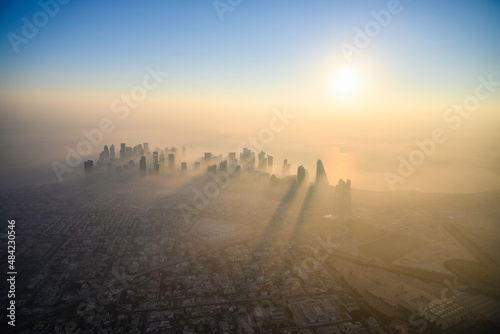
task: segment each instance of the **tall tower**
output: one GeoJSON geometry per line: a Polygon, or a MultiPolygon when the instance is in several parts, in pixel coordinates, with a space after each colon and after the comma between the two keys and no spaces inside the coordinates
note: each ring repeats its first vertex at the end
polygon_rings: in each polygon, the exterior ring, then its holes
{"type": "Polygon", "coordinates": [[[266,157],[266,153],[262,151],[258,154],[258,167],[259,171],[264,172],[268,171],[267,170],[268,160],[266,157]]]}
{"type": "Polygon", "coordinates": [[[93,170],[93,162],[92,160],[88,160],[84,162],[85,177],[89,177],[92,174],[93,170]]]}
{"type": "Polygon", "coordinates": [[[107,145],[105,145],[104,148],[103,153],[103,157],[108,160],[109,160],[110,155],[109,150],[107,145]]]}
{"type": "Polygon", "coordinates": [[[315,185],[318,186],[328,186],[329,184],[328,180],[323,164],[321,160],[319,160],[317,161],[316,180],[315,185]]]}
{"type": "Polygon", "coordinates": [[[144,156],[142,156],[140,162],[140,176],[142,177],[146,176],[147,172],[146,167],[146,157],[144,156]]]}
{"type": "Polygon", "coordinates": [[[223,161],[219,163],[219,171],[222,172],[227,172],[228,161],[227,160],[223,160],[223,161]]]}
{"type": "Polygon", "coordinates": [[[113,143],[110,147],[109,154],[110,152],[110,159],[111,161],[115,160],[116,156],[115,155],[115,147],[113,143]]]}
{"type": "Polygon", "coordinates": [[[125,159],[126,157],[126,143],[121,143],[120,146],[120,150],[119,155],[120,153],[120,159],[125,159]]]}
{"type": "Polygon", "coordinates": [[[284,159],[283,165],[282,168],[282,176],[285,177],[289,175],[290,173],[290,167],[291,165],[289,164],[287,159],[284,159]]]}
{"type": "Polygon", "coordinates": [[[300,185],[308,182],[308,172],[302,165],[298,167],[297,174],[297,185],[300,185]]]}
{"type": "Polygon", "coordinates": [[[212,153],[208,152],[205,152],[204,155],[204,163],[209,164],[211,163],[212,157],[212,153]]]}
{"type": "Polygon", "coordinates": [[[297,172],[297,184],[299,185],[303,183],[304,182],[305,174],[305,169],[302,165],[298,167],[297,172]]]}
{"type": "Polygon", "coordinates": [[[175,155],[174,153],[170,153],[168,156],[168,167],[171,171],[172,170],[175,168],[175,155]]]}
{"type": "Polygon", "coordinates": [[[153,154],[153,161],[154,165],[159,164],[159,153],[158,151],[154,151],[153,154]]]}

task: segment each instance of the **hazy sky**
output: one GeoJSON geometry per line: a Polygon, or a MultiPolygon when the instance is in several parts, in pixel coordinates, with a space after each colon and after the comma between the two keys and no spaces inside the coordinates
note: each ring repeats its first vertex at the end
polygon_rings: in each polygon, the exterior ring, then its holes
{"type": "Polygon", "coordinates": [[[415,189],[423,191],[477,191],[500,188],[500,86],[466,119],[446,111],[475,93],[481,77],[500,82],[500,1],[479,1],[401,0],[397,6],[388,1],[325,1],[295,0],[218,2],[219,13],[211,1],[73,1],[58,5],[52,16],[40,14],[41,5],[34,1],[20,1],[0,5],[0,97],[2,168],[2,187],[32,182],[44,174],[49,182],[57,182],[50,163],[56,159],[63,163],[67,145],[74,147],[84,138],[81,131],[97,127],[101,119],[110,117],[115,127],[89,157],[94,159],[104,144],[127,142],[130,146],[148,140],[151,146],[186,146],[192,153],[209,149],[217,153],[233,152],[243,140],[269,126],[273,108],[286,108],[297,117],[264,148],[266,152],[281,159],[287,156],[296,166],[303,163],[313,172],[316,158],[323,159],[330,179],[351,178],[355,188],[389,190],[385,172],[397,172],[400,156],[408,157],[417,147],[413,141],[430,138],[433,129],[442,128],[448,136],[412,175],[396,185],[396,189],[415,189]],[[130,93],[148,74],[148,68],[170,73],[123,119],[111,107],[123,106],[121,95],[130,93]],[[364,45],[355,42],[360,29],[372,35],[364,45]],[[346,44],[357,49],[351,58],[345,56],[346,44]],[[35,21],[39,26],[35,32],[26,27],[35,21]],[[383,24],[375,23],[374,12],[378,14],[383,24]],[[339,144],[346,144],[348,149],[339,150],[339,144]],[[392,13],[390,17],[384,16],[381,11],[392,13]]]}

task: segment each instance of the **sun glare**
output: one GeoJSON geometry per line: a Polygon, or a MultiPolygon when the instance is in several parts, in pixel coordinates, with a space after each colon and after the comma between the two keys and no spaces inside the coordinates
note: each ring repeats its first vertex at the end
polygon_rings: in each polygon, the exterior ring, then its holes
{"type": "Polygon", "coordinates": [[[357,93],[359,84],[359,79],[358,74],[354,71],[350,69],[344,69],[336,74],[334,82],[334,89],[336,94],[342,97],[348,97],[353,95],[357,93]]]}

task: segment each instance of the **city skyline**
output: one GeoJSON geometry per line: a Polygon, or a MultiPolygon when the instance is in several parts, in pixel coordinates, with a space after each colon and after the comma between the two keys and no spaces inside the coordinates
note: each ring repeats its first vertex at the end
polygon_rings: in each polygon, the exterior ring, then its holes
{"type": "MultiPolygon", "coordinates": [[[[183,144],[194,150],[234,151],[241,141],[256,134],[270,120],[274,108],[286,109],[298,117],[267,145],[267,149],[311,167],[321,157],[329,174],[351,175],[359,186],[369,190],[414,190],[432,192],[476,192],[500,188],[500,177],[497,169],[500,96],[498,92],[500,46],[493,41],[500,40],[500,6],[494,0],[475,4],[465,1],[357,1],[346,3],[339,1],[281,1],[269,3],[234,2],[230,5],[215,1],[194,6],[172,1],[151,1],[147,6],[134,2],[116,4],[91,1],[83,5],[73,1],[3,4],[0,49],[2,72],[0,100],[2,117],[1,149],[10,158],[2,167],[1,188],[58,181],[51,169],[51,163],[65,158],[67,145],[73,147],[86,138],[81,132],[99,128],[101,119],[110,119],[113,130],[106,134],[102,144],[121,141],[183,144]],[[443,128],[446,139],[414,174],[401,182],[387,180],[386,173],[397,173],[401,156],[407,160],[417,146],[414,141],[429,139],[436,128],[443,128]],[[464,109],[467,98],[477,92],[484,97],[472,113],[464,109]],[[473,177],[476,182],[455,182],[473,177]],[[447,162],[454,162],[452,173],[447,162]]],[[[97,154],[102,145],[95,145],[89,156],[97,154]]]]}
{"type": "Polygon", "coordinates": [[[120,1],[22,0],[0,3],[0,206],[3,279],[0,283],[0,332],[7,334],[79,333],[230,334],[438,334],[500,333],[500,0],[292,0],[120,1]]]}

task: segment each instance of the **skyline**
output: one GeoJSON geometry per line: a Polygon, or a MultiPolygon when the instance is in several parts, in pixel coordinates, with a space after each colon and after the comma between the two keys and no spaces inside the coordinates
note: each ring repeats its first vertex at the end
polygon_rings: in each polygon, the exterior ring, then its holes
{"type": "Polygon", "coordinates": [[[88,333],[293,334],[500,333],[500,1],[432,0],[293,0],[119,1],[24,0],[0,4],[0,202],[5,250],[0,256],[6,277],[0,285],[4,310],[0,316],[2,333],[88,333]]]}
{"type": "Polygon", "coordinates": [[[59,3],[35,35],[25,43],[13,44],[12,34],[23,37],[23,18],[32,23],[44,5],[26,1],[3,6],[0,48],[2,76],[0,80],[1,150],[9,159],[2,168],[2,189],[26,183],[29,174],[34,183],[57,182],[49,164],[64,158],[67,145],[74,147],[84,138],[81,131],[95,129],[103,118],[111,119],[115,128],[88,157],[96,156],[104,144],[147,141],[155,145],[187,146],[193,150],[234,151],[240,142],[266,126],[274,108],[288,108],[298,119],[270,142],[267,149],[295,161],[302,161],[309,170],[313,170],[315,159],[322,158],[328,173],[345,177],[345,168],[358,177],[355,184],[363,189],[386,191],[391,189],[383,174],[397,170],[400,156],[407,157],[416,147],[414,141],[429,138],[436,127],[444,128],[447,138],[412,177],[397,185],[398,190],[412,189],[431,192],[473,192],[500,188],[500,139],[498,134],[500,97],[496,88],[470,117],[462,117],[458,128],[448,112],[474,92],[481,79],[500,82],[500,28],[500,5],[493,0],[474,4],[464,1],[402,1],[318,1],[236,2],[221,15],[211,1],[193,5],[170,1],[112,3],[78,2],[59,3]],[[151,70],[167,74],[125,116],[115,108],[125,107],[124,94],[129,96],[151,70]],[[369,32],[367,45],[359,45],[359,31],[369,32]],[[456,181],[476,177],[478,182],[460,185],[456,181]],[[351,148],[340,153],[339,146],[351,148]],[[357,53],[345,53],[355,48],[357,53]]]}

